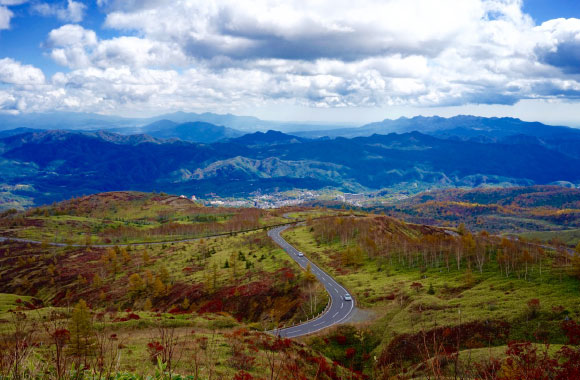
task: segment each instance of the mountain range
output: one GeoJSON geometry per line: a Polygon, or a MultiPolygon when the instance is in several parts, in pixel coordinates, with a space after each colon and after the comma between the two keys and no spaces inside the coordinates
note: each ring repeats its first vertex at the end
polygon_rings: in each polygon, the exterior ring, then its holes
{"type": "Polygon", "coordinates": [[[433,118],[401,119],[397,123],[389,121],[346,130],[330,131],[322,136],[304,132],[291,134],[273,131],[244,134],[239,130],[206,122],[184,122],[161,119],[139,128],[140,134],[122,134],[109,131],[23,129],[0,132],[0,202],[8,203],[16,197],[23,197],[39,204],[83,194],[115,190],[163,191],[198,195],[245,196],[258,190],[264,192],[293,189],[334,189],[349,192],[372,191],[393,188],[423,189],[428,188],[526,185],[556,183],[574,186],[580,183],[580,129],[547,126],[539,123],[526,123],[516,119],[491,119],[471,117],[448,118],[433,118]],[[396,129],[397,133],[389,133],[389,129],[396,129]]]}
{"type": "Polygon", "coordinates": [[[75,130],[96,130],[103,129],[124,134],[142,133],[146,129],[150,127],[154,128],[160,120],[165,123],[169,121],[178,124],[197,122],[207,123],[219,126],[223,126],[241,131],[245,133],[258,131],[277,130],[288,132],[293,131],[322,130],[337,128],[337,124],[330,124],[303,122],[291,122],[267,121],[251,116],[240,116],[229,114],[201,113],[175,112],[147,118],[136,118],[88,113],[60,112],[52,112],[50,113],[0,114],[0,131],[18,128],[23,128],[50,130],[54,129],[75,130]]]}

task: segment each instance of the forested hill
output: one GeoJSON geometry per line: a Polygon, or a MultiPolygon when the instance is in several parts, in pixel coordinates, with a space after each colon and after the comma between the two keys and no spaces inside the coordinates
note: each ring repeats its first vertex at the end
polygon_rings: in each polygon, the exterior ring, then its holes
{"type": "Polygon", "coordinates": [[[144,135],[126,136],[108,132],[74,132],[58,130],[18,134],[0,139],[0,175],[2,186],[15,194],[33,198],[36,205],[76,195],[115,190],[155,190],[175,193],[184,192],[203,195],[211,192],[227,196],[243,196],[260,189],[264,192],[296,188],[309,189],[328,188],[354,192],[398,186],[477,186],[483,184],[547,184],[557,181],[580,182],[580,159],[545,146],[515,141],[511,143],[466,141],[433,137],[416,132],[352,138],[322,139],[305,139],[277,132],[257,133],[209,144],[159,139],[144,135]]]}

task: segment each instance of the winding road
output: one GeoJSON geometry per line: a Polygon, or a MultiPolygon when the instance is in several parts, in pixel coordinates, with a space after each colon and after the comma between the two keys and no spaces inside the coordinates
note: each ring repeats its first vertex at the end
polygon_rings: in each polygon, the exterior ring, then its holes
{"type": "Polygon", "coordinates": [[[348,320],[352,315],[356,309],[354,299],[347,301],[343,297],[350,293],[330,276],[313,263],[305,256],[299,256],[299,251],[282,238],[280,233],[290,227],[290,225],[273,228],[268,231],[269,237],[288,253],[290,257],[300,265],[304,269],[310,264],[312,273],[324,286],[330,297],[330,305],[323,314],[316,318],[307,322],[297,325],[272,331],[273,333],[282,337],[291,338],[307,335],[344,322],[348,320]]]}
{"type": "MultiPolygon", "coordinates": [[[[282,337],[291,338],[307,335],[347,321],[355,311],[355,302],[353,298],[349,301],[345,300],[345,295],[349,294],[347,290],[329,275],[312,262],[305,256],[299,256],[299,251],[282,238],[280,233],[295,224],[295,221],[287,224],[282,225],[272,228],[268,231],[268,235],[271,239],[288,253],[290,257],[300,265],[304,270],[310,263],[312,273],[324,286],[330,297],[330,304],[321,315],[316,318],[301,324],[289,327],[278,329],[270,332],[282,337]]],[[[122,244],[117,244],[117,246],[154,245],[194,241],[202,238],[191,238],[179,240],[160,242],[146,242],[122,244]]],[[[30,239],[7,237],[0,237],[0,242],[11,241],[23,243],[42,244],[42,242],[30,239]]],[[[46,242],[46,245],[64,247],[68,246],[77,247],[84,247],[87,245],[81,244],[66,244],[62,243],[46,242]]],[[[112,247],[116,244],[94,244],[93,247],[112,247]]],[[[229,234],[225,233],[203,238],[216,237],[229,234]]]]}

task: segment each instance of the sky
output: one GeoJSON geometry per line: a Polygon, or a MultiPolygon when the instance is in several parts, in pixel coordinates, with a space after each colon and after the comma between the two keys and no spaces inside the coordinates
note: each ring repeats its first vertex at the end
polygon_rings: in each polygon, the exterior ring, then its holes
{"type": "Polygon", "coordinates": [[[177,111],[232,113],[274,120],[294,120],[355,124],[403,116],[472,114],[484,116],[509,116],[561,125],[580,126],[580,1],[567,0],[327,0],[0,0],[0,113],[58,112],[91,112],[129,116],[148,116],[177,111]]]}

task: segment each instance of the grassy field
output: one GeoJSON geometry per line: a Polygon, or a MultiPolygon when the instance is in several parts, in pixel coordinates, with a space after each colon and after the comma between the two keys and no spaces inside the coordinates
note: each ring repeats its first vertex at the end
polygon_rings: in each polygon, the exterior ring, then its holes
{"type": "Polygon", "coordinates": [[[507,320],[520,320],[527,311],[527,301],[534,298],[539,298],[543,308],[550,311],[552,307],[564,305],[571,314],[580,316],[580,297],[569,298],[571,294],[580,294],[580,282],[566,275],[561,279],[548,270],[540,276],[538,271],[533,272],[527,280],[512,277],[508,278],[499,274],[497,269],[489,268],[482,273],[472,271],[468,279],[463,269],[459,271],[455,268],[448,272],[445,268],[432,268],[422,271],[406,268],[375,260],[366,260],[360,268],[348,268],[335,263],[340,262],[339,253],[346,248],[338,243],[331,245],[318,245],[308,230],[310,228],[305,226],[285,231],[283,236],[331,273],[355,295],[359,306],[369,308],[378,307],[393,311],[396,315],[390,315],[387,326],[388,334],[410,332],[418,327],[417,321],[425,328],[440,325],[451,325],[459,323],[459,309],[461,313],[463,322],[488,318],[507,320]],[[418,291],[411,288],[412,283],[419,283],[423,286],[418,291]],[[432,285],[434,294],[427,294],[432,285]],[[402,303],[396,301],[404,299],[402,303]]]}
{"type": "Polygon", "coordinates": [[[146,303],[151,302],[153,307],[168,309],[174,308],[188,299],[190,310],[195,311],[206,308],[228,311],[249,322],[257,321],[263,313],[272,315],[273,321],[280,320],[286,323],[307,318],[324,307],[323,302],[325,296],[322,289],[317,289],[319,303],[314,310],[303,306],[307,299],[302,283],[302,271],[280,248],[273,244],[264,231],[259,231],[191,242],[121,248],[70,248],[18,243],[5,243],[0,249],[0,289],[20,295],[32,295],[47,304],[58,306],[73,303],[82,298],[96,307],[106,307],[143,309],[146,303]],[[274,308],[275,312],[270,314],[268,307],[274,308]],[[216,298],[220,301],[211,306],[216,298]]]}
{"type": "MultiPolygon", "coordinates": [[[[531,270],[526,279],[503,275],[495,263],[491,263],[480,273],[476,270],[459,269],[451,264],[449,272],[445,267],[433,268],[411,268],[385,260],[367,258],[358,266],[348,266],[343,263],[344,252],[349,246],[336,241],[330,244],[321,244],[315,239],[310,226],[302,226],[284,231],[284,237],[332,275],[355,296],[359,307],[371,309],[379,318],[361,328],[374,332],[375,345],[372,349],[372,355],[379,356],[397,336],[404,334],[414,335],[444,326],[458,326],[489,321],[506,321],[510,326],[508,340],[537,340],[538,334],[552,343],[561,344],[566,340],[559,326],[565,315],[574,319],[580,318],[580,282],[561,269],[552,269],[548,258],[541,274],[536,266],[531,270]],[[539,303],[538,311],[531,314],[529,301],[536,299],[539,303]]],[[[505,351],[501,343],[495,351],[500,352],[505,351]]],[[[334,357],[331,350],[327,355],[334,357]]],[[[486,342],[478,342],[486,346],[486,342]]]]}
{"type": "Polygon", "coordinates": [[[0,220],[2,235],[41,241],[69,244],[123,244],[141,242],[168,241],[207,236],[259,228],[289,222],[282,215],[282,211],[267,211],[255,209],[241,209],[204,207],[190,200],[175,196],[129,192],[117,192],[94,195],[18,213],[5,212],[0,220]]]}
{"type": "MultiPolygon", "coordinates": [[[[115,370],[147,375],[160,371],[156,358],[172,346],[175,350],[170,360],[162,359],[175,373],[201,374],[202,378],[272,378],[272,364],[283,378],[354,379],[353,370],[379,380],[390,376],[425,377],[425,368],[439,359],[418,347],[426,341],[439,339],[446,351],[458,352],[460,365],[497,358],[503,362],[511,340],[550,344],[550,355],[557,356],[566,339],[561,323],[580,319],[580,262],[521,242],[500,239],[488,234],[472,234],[463,227],[444,230],[419,224],[408,224],[385,216],[338,210],[292,208],[271,211],[206,208],[181,198],[157,194],[108,193],[23,212],[7,212],[0,217],[0,233],[39,239],[43,244],[4,242],[0,244],[0,369],[3,374],[3,352],[9,352],[11,342],[29,337],[24,347],[34,347],[26,365],[54,374],[55,332],[67,329],[65,357],[74,362],[80,355],[72,353],[79,326],[90,324],[90,354],[83,355],[93,369],[104,343],[115,358],[115,370]],[[307,222],[284,231],[284,237],[353,293],[358,307],[364,310],[353,322],[293,341],[277,341],[262,331],[302,322],[323,310],[329,298],[321,285],[311,280],[268,236],[264,226],[287,222],[290,217],[307,222]],[[108,247],[99,247],[90,244],[138,242],[198,236],[219,231],[227,234],[185,242],[108,247]],[[83,246],[50,246],[47,241],[79,242],[83,246]],[[78,323],[85,301],[88,319],[78,323]],[[486,261],[481,267],[476,264],[482,252],[486,261]]],[[[455,365],[454,356],[445,354],[445,369],[449,375],[455,365]]]]}
{"type": "MultiPolygon", "coordinates": [[[[214,378],[230,378],[242,370],[256,377],[268,376],[268,361],[275,357],[277,371],[297,371],[308,378],[314,376],[323,359],[325,371],[346,374],[347,370],[336,368],[316,351],[296,343],[288,343],[272,351],[273,336],[260,332],[275,327],[278,323],[293,324],[317,314],[325,307],[326,294],[321,287],[314,287],[319,303],[312,311],[306,286],[302,281],[302,270],[261,231],[192,242],[152,246],[139,246],[128,249],[74,248],[8,243],[0,246],[0,289],[5,292],[0,294],[0,334],[10,334],[15,332],[13,311],[27,316],[27,323],[35,333],[33,338],[49,343],[47,321],[70,329],[71,313],[79,300],[86,300],[92,309],[94,326],[99,333],[115,339],[110,342],[115,348],[116,370],[140,374],[153,374],[158,369],[155,360],[151,360],[151,345],[169,332],[176,337],[176,349],[172,371],[179,373],[191,373],[197,370],[207,378],[210,367],[214,378]],[[154,295],[159,289],[146,284],[149,276],[161,281],[161,294],[154,295]],[[141,281],[133,281],[137,274],[141,281]]],[[[39,348],[29,363],[38,368],[49,363],[53,348],[39,348]]]]}
{"type": "Polygon", "coordinates": [[[528,239],[537,240],[543,242],[551,242],[557,240],[562,243],[569,246],[577,246],[580,242],[580,229],[570,229],[572,230],[550,231],[544,231],[528,232],[519,234],[519,235],[528,239]]]}

